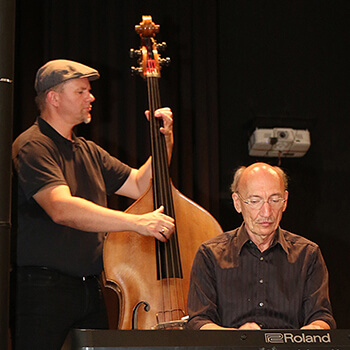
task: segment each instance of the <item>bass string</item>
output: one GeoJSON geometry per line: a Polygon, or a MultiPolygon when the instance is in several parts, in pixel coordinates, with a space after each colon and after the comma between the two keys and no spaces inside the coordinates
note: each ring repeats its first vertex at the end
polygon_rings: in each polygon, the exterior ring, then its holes
{"type": "MultiPolygon", "coordinates": [[[[162,204],[165,209],[165,213],[175,219],[174,203],[172,197],[166,146],[164,135],[158,130],[162,125],[162,121],[154,116],[155,110],[161,107],[158,78],[154,77],[148,77],[147,79],[150,115],[151,143],[153,162],[154,204],[156,209],[162,204]]],[[[184,308],[184,299],[182,284],[182,275],[178,241],[176,230],[170,239],[166,244],[156,240],[157,248],[157,257],[160,268],[159,271],[161,281],[165,280],[166,287],[163,286],[163,282],[161,282],[162,290],[162,297],[163,311],[166,311],[166,301],[171,304],[170,309],[181,309],[180,305],[184,308]],[[171,290],[171,278],[168,276],[173,276],[174,287],[176,299],[173,304],[171,290]],[[165,261],[165,277],[163,273],[163,260],[165,261]],[[165,252],[164,253],[166,259],[162,259],[161,251],[165,252]]],[[[168,312],[170,318],[173,312],[168,312]]]]}

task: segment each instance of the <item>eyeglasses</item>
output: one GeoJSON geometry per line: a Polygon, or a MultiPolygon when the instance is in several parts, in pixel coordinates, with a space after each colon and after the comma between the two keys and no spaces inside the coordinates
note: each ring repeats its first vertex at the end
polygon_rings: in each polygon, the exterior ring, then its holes
{"type": "Polygon", "coordinates": [[[242,202],[248,205],[253,209],[260,210],[263,206],[265,202],[269,204],[270,205],[272,209],[277,209],[281,208],[286,199],[283,198],[277,195],[272,196],[267,200],[266,201],[262,198],[258,196],[251,196],[253,197],[247,199],[243,199],[239,193],[240,192],[236,192],[238,196],[242,202]]]}

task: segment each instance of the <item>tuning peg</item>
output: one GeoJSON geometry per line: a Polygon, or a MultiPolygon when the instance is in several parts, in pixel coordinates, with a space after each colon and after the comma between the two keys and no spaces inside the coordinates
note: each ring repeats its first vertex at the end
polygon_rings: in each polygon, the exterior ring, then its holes
{"type": "Polygon", "coordinates": [[[171,60],[168,56],[167,58],[163,58],[159,60],[159,64],[162,66],[164,66],[168,67],[170,65],[171,61],[171,60]]]}
{"type": "Polygon", "coordinates": [[[129,54],[131,59],[132,58],[137,58],[141,57],[141,50],[136,50],[131,48],[129,54]]]}
{"type": "Polygon", "coordinates": [[[133,66],[129,69],[131,69],[131,75],[133,76],[137,74],[142,74],[143,71],[141,67],[137,67],[139,68],[133,66]]]}
{"type": "Polygon", "coordinates": [[[157,44],[156,46],[159,51],[163,51],[165,50],[167,46],[166,42],[161,42],[163,43],[157,43],[157,44]]]}

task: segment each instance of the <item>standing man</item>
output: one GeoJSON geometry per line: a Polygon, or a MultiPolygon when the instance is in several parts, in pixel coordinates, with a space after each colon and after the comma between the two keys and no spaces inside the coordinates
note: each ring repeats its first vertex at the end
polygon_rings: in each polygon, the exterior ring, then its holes
{"type": "MultiPolygon", "coordinates": [[[[18,219],[16,273],[16,328],[13,341],[15,349],[46,350],[60,349],[70,328],[108,328],[107,317],[99,283],[99,276],[103,270],[102,251],[105,232],[135,231],[142,235],[151,236],[163,242],[174,232],[174,220],[163,213],[163,207],[143,215],[135,215],[107,208],[106,196],[115,193],[135,199],[145,192],[151,180],[151,159],[138,169],[133,169],[119,161],[93,142],[75,135],[73,129],[77,124],[90,122],[92,103],[95,99],[91,92],[90,81],[100,78],[98,71],[82,64],[67,60],[52,60],[38,70],[35,81],[36,99],[40,114],[35,123],[18,137],[13,144],[13,161],[18,179],[18,219]]],[[[173,147],[172,112],[168,107],[157,110],[155,116],[163,119],[161,131],[165,136],[169,160],[173,147]]]]}
{"type": "Polygon", "coordinates": [[[309,329],[326,329],[335,327],[328,291],[328,272],[319,248],[316,244],[302,237],[281,229],[279,223],[287,206],[288,194],[287,188],[288,182],[285,173],[279,168],[263,163],[255,163],[248,167],[242,167],[236,172],[231,186],[233,203],[237,212],[242,214],[244,222],[239,228],[222,234],[205,242],[199,249],[193,264],[188,301],[189,320],[188,327],[194,329],[309,329]]]}

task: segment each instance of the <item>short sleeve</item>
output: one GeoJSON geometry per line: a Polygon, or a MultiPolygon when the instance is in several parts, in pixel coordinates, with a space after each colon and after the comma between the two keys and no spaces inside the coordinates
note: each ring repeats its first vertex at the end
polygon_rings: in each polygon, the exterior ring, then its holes
{"type": "Polygon", "coordinates": [[[66,181],[60,167],[60,159],[58,154],[51,148],[39,141],[29,141],[20,148],[14,160],[14,166],[17,172],[18,178],[18,183],[24,194],[27,199],[31,198],[36,193],[41,189],[52,186],[66,184],[66,181]]]}

